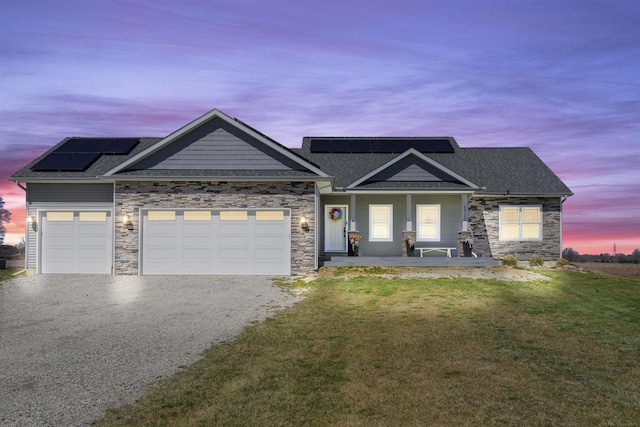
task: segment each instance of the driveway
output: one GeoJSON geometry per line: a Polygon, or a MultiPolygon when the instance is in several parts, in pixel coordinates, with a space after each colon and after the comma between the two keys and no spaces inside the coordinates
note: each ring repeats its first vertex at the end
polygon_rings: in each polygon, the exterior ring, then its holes
{"type": "Polygon", "coordinates": [[[264,319],[278,308],[292,305],[296,301],[264,277],[172,277],[39,275],[0,283],[0,425],[11,426],[63,425],[67,426],[86,425],[101,416],[107,408],[134,401],[151,382],[170,375],[183,365],[192,363],[213,343],[234,337],[250,322],[264,319]]]}

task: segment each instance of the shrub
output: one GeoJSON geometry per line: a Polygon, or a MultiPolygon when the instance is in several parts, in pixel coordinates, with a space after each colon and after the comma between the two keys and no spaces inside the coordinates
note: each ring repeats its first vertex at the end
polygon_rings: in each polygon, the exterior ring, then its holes
{"type": "Polygon", "coordinates": [[[509,266],[514,267],[518,265],[518,260],[513,255],[509,254],[504,257],[501,262],[503,266],[509,266]]]}
{"type": "Polygon", "coordinates": [[[558,268],[564,267],[569,265],[569,261],[568,260],[563,258],[559,258],[556,263],[556,267],[560,267],[558,268]]]}
{"type": "Polygon", "coordinates": [[[544,263],[544,261],[542,257],[538,255],[533,255],[529,261],[529,265],[533,267],[538,266],[542,266],[544,263]]]}

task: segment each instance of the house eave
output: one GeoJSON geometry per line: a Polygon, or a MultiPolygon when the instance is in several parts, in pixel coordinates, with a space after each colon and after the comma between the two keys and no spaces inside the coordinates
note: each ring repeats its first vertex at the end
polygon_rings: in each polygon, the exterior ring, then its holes
{"type": "Polygon", "coordinates": [[[273,182],[315,182],[326,181],[326,178],[318,177],[293,177],[274,176],[270,177],[266,176],[255,177],[247,176],[174,176],[167,177],[147,176],[134,175],[136,176],[118,175],[117,177],[113,176],[102,176],[98,178],[102,181],[108,182],[129,181],[140,181],[149,182],[154,181],[158,182],[185,181],[195,181],[218,182],[222,181],[227,182],[260,182],[264,181],[273,182]]]}
{"type": "Polygon", "coordinates": [[[363,190],[344,188],[335,189],[332,194],[340,193],[338,194],[359,195],[357,194],[366,195],[382,195],[391,194],[395,195],[400,194],[413,194],[436,195],[451,195],[474,194],[475,190],[471,189],[467,190],[433,190],[399,189],[369,190],[363,190]]]}
{"type": "Polygon", "coordinates": [[[516,193],[494,192],[479,192],[474,194],[477,197],[481,197],[504,198],[504,197],[511,198],[536,197],[545,198],[563,198],[572,196],[574,193],[570,192],[554,193],[516,193]]]}

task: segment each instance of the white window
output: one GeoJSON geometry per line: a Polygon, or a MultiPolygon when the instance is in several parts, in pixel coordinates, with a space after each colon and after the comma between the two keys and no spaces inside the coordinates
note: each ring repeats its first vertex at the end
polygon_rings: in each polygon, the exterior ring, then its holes
{"type": "Polygon", "coordinates": [[[542,240],[542,210],[540,206],[500,206],[500,221],[499,240],[542,240]]]}
{"type": "Polygon", "coordinates": [[[416,205],[417,232],[416,237],[418,241],[440,241],[440,205],[416,205]]]}
{"type": "Polygon", "coordinates": [[[369,241],[393,241],[393,205],[369,205],[369,241]]]}

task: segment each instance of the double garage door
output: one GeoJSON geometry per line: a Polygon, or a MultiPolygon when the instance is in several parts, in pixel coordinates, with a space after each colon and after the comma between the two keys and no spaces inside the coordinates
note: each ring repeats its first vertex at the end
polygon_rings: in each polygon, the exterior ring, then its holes
{"type": "Polygon", "coordinates": [[[291,220],[289,210],[142,210],[141,274],[149,275],[289,275],[291,254],[290,235],[291,220]]]}
{"type": "MultiPolygon", "coordinates": [[[[140,245],[141,275],[289,275],[291,254],[290,231],[291,223],[289,210],[143,210],[140,245]]],[[[41,213],[41,241],[40,272],[45,273],[72,274],[111,274],[113,262],[113,218],[110,210],[98,211],[47,211],[41,213]]]]}

